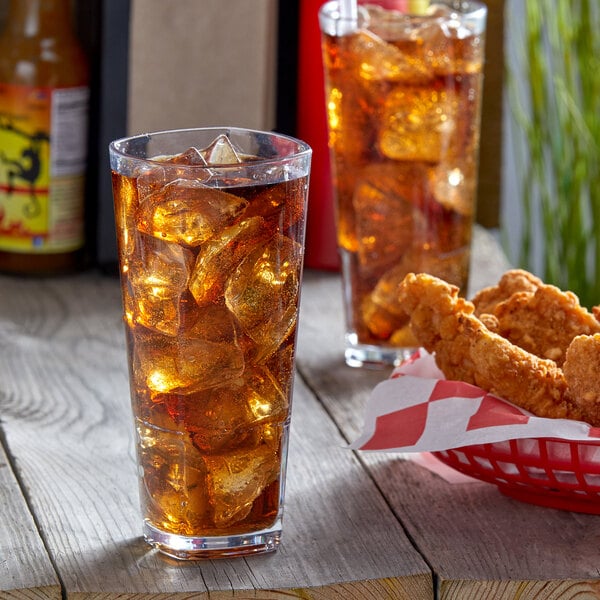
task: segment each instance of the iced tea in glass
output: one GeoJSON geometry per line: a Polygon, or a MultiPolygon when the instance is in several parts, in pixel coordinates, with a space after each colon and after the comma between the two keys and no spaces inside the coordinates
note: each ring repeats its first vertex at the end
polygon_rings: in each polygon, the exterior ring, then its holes
{"type": "Polygon", "coordinates": [[[110,151],[122,292],[140,476],[140,492],[146,540],[166,554],[183,559],[240,555],[275,550],[280,540],[297,321],[305,225],[306,199],[311,151],[305,143],[282,135],[233,128],[184,130],[142,135],[112,142],[110,151]]]}
{"type": "Polygon", "coordinates": [[[416,344],[408,326],[408,318],[397,301],[397,287],[408,272],[429,272],[465,290],[468,282],[471,234],[475,207],[486,8],[478,1],[432,2],[421,15],[404,12],[411,3],[403,1],[360,3],[356,17],[346,18],[338,1],[324,3],[320,11],[326,86],[326,105],[336,202],[338,245],[341,253],[346,317],[346,362],[352,366],[377,366],[397,363],[413,351],[416,344]]]}

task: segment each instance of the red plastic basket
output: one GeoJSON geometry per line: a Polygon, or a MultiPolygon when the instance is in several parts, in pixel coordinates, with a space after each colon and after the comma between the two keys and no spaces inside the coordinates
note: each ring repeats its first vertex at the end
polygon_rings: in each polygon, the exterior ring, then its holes
{"type": "Polygon", "coordinates": [[[596,514],[600,514],[600,442],[578,442],[565,440],[541,438],[525,438],[463,447],[432,453],[442,462],[467,475],[496,485],[502,493],[521,501],[569,511],[596,514]]]}

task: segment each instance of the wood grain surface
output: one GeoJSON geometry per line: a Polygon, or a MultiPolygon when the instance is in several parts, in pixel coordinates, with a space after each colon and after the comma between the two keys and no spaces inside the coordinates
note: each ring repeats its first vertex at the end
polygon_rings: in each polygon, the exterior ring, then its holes
{"type": "Polygon", "coordinates": [[[0,598],[13,599],[38,598],[61,599],[60,584],[38,532],[34,519],[29,511],[24,497],[13,472],[8,458],[0,444],[0,598]]]}
{"type": "MultiPolygon", "coordinates": [[[[114,598],[146,596],[237,598],[432,598],[432,576],[427,565],[406,536],[403,527],[353,453],[344,448],[344,440],[311,391],[298,379],[295,394],[283,547],[275,554],[236,560],[184,563],[165,558],[141,541],[136,475],[118,280],[89,274],[76,277],[41,281],[2,277],[1,320],[0,406],[4,436],[68,598],[114,598]]],[[[11,575],[27,567],[27,555],[0,577],[2,587],[11,575]]],[[[25,534],[21,525],[5,537],[17,546],[25,534]]],[[[26,506],[19,509],[27,517],[26,506]]]]}
{"type": "MultiPolygon", "coordinates": [[[[495,486],[479,482],[451,484],[399,454],[359,452],[359,456],[408,532],[416,547],[428,561],[435,574],[436,598],[458,600],[493,599],[600,598],[600,517],[557,510],[521,503],[501,495],[495,486]]],[[[319,391],[319,397],[347,440],[353,441],[360,432],[364,407],[370,390],[390,373],[385,371],[367,371],[345,367],[343,363],[343,325],[340,320],[341,302],[340,282],[318,273],[309,273],[306,283],[300,332],[298,368],[310,386],[319,391]],[[328,323],[328,336],[322,334],[324,323],[328,323]]],[[[476,240],[472,272],[471,292],[495,282],[508,266],[492,238],[480,229],[476,240]]]]}
{"type": "MultiPolygon", "coordinates": [[[[142,540],[118,280],[92,273],[67,278],[38,280],[0,277],[0,439],[4,452],[0,450],[0,598],[126,599],[153,598],[365,600],[600,599],[600,517],[525,505],[501,495],[494,486],[479,482],[451,484],[402,455],[352,452],[346,446],[360,431],[364,406],[369,393],[389,372],[353,369],[344,365],[341,284],[336,273],[307,272],[304,279],[286,499],[282,547],[274,554],[237,559],[185,563],[163,557],[142,540]]],[[[474,247],[472,291],[495,281],[508,266],[493,237],[478,229],[474,247]]]]}

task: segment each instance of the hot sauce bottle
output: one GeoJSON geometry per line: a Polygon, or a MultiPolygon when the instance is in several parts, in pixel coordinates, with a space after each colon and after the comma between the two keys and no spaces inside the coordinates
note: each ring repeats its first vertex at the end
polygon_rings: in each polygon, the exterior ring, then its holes
{"type": "Polygon", "coordinates": [[[81,266],[84,254],[84,179],[86,156],[89,96],[87,60],[72,28],[71,0],[11,0],[6,25],[0,37],[0,272],[38,275],[62,273],[74,270],[81,266]]]}

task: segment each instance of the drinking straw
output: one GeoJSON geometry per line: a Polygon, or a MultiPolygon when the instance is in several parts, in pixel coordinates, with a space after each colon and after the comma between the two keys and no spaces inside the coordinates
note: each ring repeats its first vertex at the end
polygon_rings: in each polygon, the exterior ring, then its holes
{"type": "Polygon", "coordinates": [[[344,21],[356,21],[358,17],[358,9],[357,0],[340,0],[339,5],[340,19],[344,21]]]}
{"type": "Polygon", "coordinates": [[[338,35],[344,35],[355,31],[357,27],[358,15],[358,5],[357,0],[339,0],[339,16],[340,18],[338,31],[338,35]]]}

